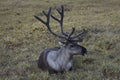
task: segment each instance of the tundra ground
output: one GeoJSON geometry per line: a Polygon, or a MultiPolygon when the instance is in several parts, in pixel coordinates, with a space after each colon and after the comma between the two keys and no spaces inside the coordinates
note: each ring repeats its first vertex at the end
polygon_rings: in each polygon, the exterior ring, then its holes
{"type": "MultiPolygon", "coordinates": [[[[118,0],[64,0],[0,0],[0,80],[119,80],[120,78],[120,1],[118,0]],[[41,15],[42,10],[47,10],[51,5],[53,8],[53,14],[57,16],[58,16],[56,11],[54,10],[62,4],[65,6],[65,15],[64,22],[65,32],[69,31],[73,27],[75,27],[78,32],[83,29],[87,29],[87,33],[83,36],[84,40],[80,44],[88,49],[88,55],[86,56],[75,56],[74,59],[74,70],[70,72],[67,72],[63,74],[55,75],[49,75],[48,72],[45,72],[41,70],[37,67],[36,61],[38,58],[40,54],[45,48],[49,48],[57,46],[59,46],[57,42],[59,39],[50,34],[46,27],[32,16],[37,15],[44,18],[42,13],[41,15]]],[[[59,33],[60,29],[58,24],[52,20],[51,22],[52,28],[55,32],[59,33]]]]}

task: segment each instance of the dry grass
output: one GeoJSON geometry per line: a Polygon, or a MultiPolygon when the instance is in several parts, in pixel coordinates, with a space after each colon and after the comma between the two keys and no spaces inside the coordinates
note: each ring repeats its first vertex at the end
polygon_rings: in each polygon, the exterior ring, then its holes
{"type": "MultiPolygon", "coordinates": [[[[29,0],[1,0],[0,3],[0,80],[119,80],[120,76],[120,23],[120,1],[118,0],[63,0],[29,0]],[[45,26],[34,19],[33,15],[43,16],[41,13],[42,10],[47,10],[49,6],[52,6],[54,9],[58,7],[62,4],[66,5],[65,6],[65,17],[64,22],[65,30],[67,31],[71,29],[71,27],[75,27],[78,31],[82,29],[86,29],[88,32],[84,37],[84,41],[80,44],[84,46],[88,49],[88,55],[84,57],[80,56],[75,56],[74,61],[75,70],[71,72],[66,72],[65,74],[61,75],[51,75],[51,76],[46,72],[42,71],[37,67],[36,62],[40,54],[40,52],[46,48],[51,47],[59,46],[57,43],[57,39],[52,35],[48,32],[45,26]]],[[[54,31],[59,32],[58,24],[57,26],[53,21],[52,23],[54,31]]],[[[56,16],[56,13],[52,13],[55,14],[56,16]]]]}

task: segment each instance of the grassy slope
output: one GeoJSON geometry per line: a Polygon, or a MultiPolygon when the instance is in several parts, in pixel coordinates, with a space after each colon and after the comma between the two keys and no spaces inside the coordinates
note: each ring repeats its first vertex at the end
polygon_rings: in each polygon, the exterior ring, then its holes
{"type": "MultiPolygon", "coordinates": [[[[118,75],[120,75],[119,70],[120,72],[120,23],[120,1],[118,0],[65,0],[67,1],[59,0],[27,0],[0,0],[0,80],[55,80],[118,80],[118,75]],[[37,15],[42,16],[42,14],[40,14],[42,10],[47,10],[49,6],[51,6],[55,9],[57,7],[62,4],[66,5],[65,6],[65,16],[64,23],[65,29],[66,31],[70,30],[73,26],[77,28],[78,32],[81,29],[85,28],[88,32],[85,37],[84,42],[80,43],[88,49],[88,55],[84,57],[80,56],[75,56],[74,61],[74,65],[76,69],[74,71],[65,73],[64,75],[51,75],[51,76],[46,72],[41,71],[37,66],[35,61],[37,60],[42,50],[48,47],[54,47],[59,44],[57,44],[57,39],[49,33],[44,25],[40,23],[36,20],[34,19],[33,15],[37,15]]],[[[55,27],[59,25],[56,25],[53,21],[52,25],[56,32],[59,31],[58,27],[55,27]]]]}

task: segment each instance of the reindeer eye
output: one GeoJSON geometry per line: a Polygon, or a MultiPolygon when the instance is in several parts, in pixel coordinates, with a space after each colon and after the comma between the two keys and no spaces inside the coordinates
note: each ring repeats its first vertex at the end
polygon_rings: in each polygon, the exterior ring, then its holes
{"type": "Polygon", "coordinates": [[[74,47],[74,45],[69,46],[72,47],[74,47]]]}

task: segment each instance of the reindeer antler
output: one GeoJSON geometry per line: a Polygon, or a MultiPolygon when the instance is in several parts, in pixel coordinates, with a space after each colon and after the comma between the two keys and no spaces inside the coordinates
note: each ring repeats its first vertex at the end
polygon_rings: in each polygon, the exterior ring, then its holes
{"type": "Polygon", "coordinates": [[[44,10],[43,13],[46,17],[47,19],[47,21],[46,22],[40,18],[36,16],[34,16],[35,18],[47,26],[48,30],[54,35],[60,38],[66,39],[68,41],[80,41],[78,40],[73,40],[75,39],[79,37],[79,36],[85,32],[85,30],[84,30],[76,35],[72,36],[74,34],[75,30],[75,28],[72,28],[72,31],[68,34],[64,32],[63,26],[64,12],[64,7],[65,6],[61,5],[61,9],[57,9],[57,12],[60,14],[61,18],[59,19],[52,15],[51,14],[51,7],[48,9],[47,14],[44,10]],[[62,35],[57,34],[52,31],[49,23],[50,23],[50,17],[51,17],[58,22],[59,22],[61,29],[61,31],[62,35]]]}
{"type": "Polygon", "coordinates": [[[51,16],[52,18],[58,22],[59,22],[61,29],[61,33],[66,36],[67,36],[69,35],[65,33],[63,29],[63,25],[64,13],[64,7],[65,6],[61,5],[61,9],[56,9],[59,14],[60,14],[61,18],[59,19],[55,17],[52,15],[51,16]]]}
{"type": "Polygon", "coordinates": [[[46,17],[47,19],[47,21],[46,22],[40,18],[36,16],[34,16],[35,18],[47,26],[48,30],[54,35],[60,38],[62,38],[66,39],[66,37],[64,36],[59,35],[55,33],[52,31],[49,23],[50,23],[51,10],[51,6],[48,11],[47,10],[47,14],[44,10],[43,13],[46,17]]]}

